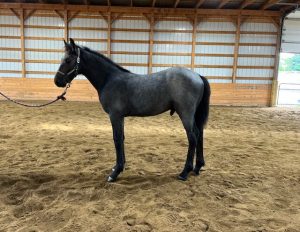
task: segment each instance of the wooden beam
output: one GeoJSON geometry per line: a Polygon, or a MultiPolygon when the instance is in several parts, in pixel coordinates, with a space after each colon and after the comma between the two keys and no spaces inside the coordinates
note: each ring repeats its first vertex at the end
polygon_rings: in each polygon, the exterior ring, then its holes
{"type": "Polygon", "coordinates": [[[178,4],[179,4],[180,0],[175,0],[174,6],[172,7],[177,8],[178,4]]]}
{"type": "Polygon", "coordinates": [[[26,13],[25,11],[26,14],[24,16],[24,20],[26,20],[35,13],[36,10],[32,9],[34,10],[30,10],[30,11],[26,13]]]}
{"type": "Polygon", "coordinates": [[[278,76],[279,60],[280,50],[281,40],[281,36],[282,20],[280,20],[279,25],[277,28],[277,44],[275,52],[275,62],[274,60],[275,67],[273,73],[274,76],[273,77],[272,87],[271,96],[270,106],[275,106],[277,101],[278,87],[278,76]]]}
{"type": "Polygon", "coordinates": [[[281,1],[279,0],[270,0],[266,1],[261,7],[260,10],[265,10],[279,2],[281,1]]]}
{"type": "Polygon", "coordinates": [[[12,8],[10,8],[10,9],[15,16],[20,19],[20,14],[12,8]]]}
{"type": "Polygon", "coordinates": [[[133,7],[133,0],[130,0],[130,7],[133,7]]]}
{"type": "Polygon", "coordinates": [[[198,8],[196,9],[200,8],[200,6],[206,1],[204,0],[198,0],[197,4],[196,2],[195,8],[198,8]]]}
{"type": "Polygon", "coordinates": [[[111,6],[111,1],[109,0],[107,0],[107,5],[110,6],[111,6]]]}
{"type": "Polygon", "coordinates": [[[24,28],[24,20],[25,22],[24,15],[24,9],[22,9],[20,13],[20,32],[21,36],[20,40],[21,44],[21,54],[22,70],[22,78],[26,78],[26,72],[25,55],[25,45],[24,28]]]}
{"type": "Polygon", "coordinates": [[[75,12],[71,15],[68,17],[68,22],[72,22],[70,21],[75,18],[80,12],[81,11],[77,11],[75,12]]]}
{"type": "Polygon", "coordinates": [[[254,0],[244,0],[241,4],[239,8],[239,9],[243,9],[250,5],[254,2],[256,1],[254,0]]]}
{"type": "Polygon", "coordinates": [[[90,3],[90,0],[84,0],[84,4],[87,5],[91,4],[90,3]]]}
{"type": "Polygon", "coordinates": [[[232,78],[232,82],[235,83],[236,81],[237,72],[238,60],[239,47],[240,41],[240,34],[241,20],[241,16],[238,16],[236,26],[235,44],[234,49],[234,56],[233,67],[232,78]]]}
{"type": "Polygon", "coordinates": [[[148,63],[148,74],[151,74],[152,73],[153,59],[153,45],[154,35],[155,19],[153,13],[150,18],[150,27],[149,42],[149,46],[148,63]]]}
{"type": "MultiPolygon", "coordinates": [[[[145,13],[159,15],[181,16],[182,15],[191,14],[191,9],[175,8],[164,8],[142,7],[110,7],[106,6],[84,5],[73,5],[69,4],[65,5],[59,4],[49,4],[27,3],[14,3],[0,2],[0,9],[7,9],[11,8],[18,9],[25,9],[48,10],[64,10],[86,12],[103,12],[105,13],[109,11],[112,13],[117,13],[138,14],[145,13]]],[[[283,12],[277,11],[273,11],[251,10],[247,10],[233,9],[235,10],[227,9],[197,9],[192,12],[199,15],[212,16],[218,15],[227,16],[249,15],[254,16],[276,16],[281,17],[283,12]]]]}
{"type": "Polygon", "coordinates": [[[57,10],[54,10],[55,13],[63,20],[64,20],[64,14],[63,14],[57,10]]]}
{"type": "Polygon", "coordinates": [[[108,12],[107,19],[107,27],[108,25],[107,34],[107,55],[110,59],[111,57],[111,27],[112,25],[111,12],[108,12]]]}
{"type": "Polygon", "coordinates": [[[68,34],[69,30],[68,26],[69,22],[68,15],[68,10],[65,10],[64,13],[63,17],[64,23],[64,40],[67,42],[69,38],[69,32],[68,34]]]}
{"type": "Polygon", "coordinates": [[[197,30],[198,20],[197,15],[194,16],[193,25],[192,42],[191,60],[191,68],[194,72],[195,64],[195,56],[196,40],[197,30]]]}
{"type": "Polygon", "coordinates": [[[220,9],[227,4],[230,0],[222,0],[219,4],[217,8],[220,9]]]}
{"type": "Polygon", "coordinates": [[[155,7],[156,1],[157,0],[152,0],[152,5],[151,3],[152,7],[155,7]]]}

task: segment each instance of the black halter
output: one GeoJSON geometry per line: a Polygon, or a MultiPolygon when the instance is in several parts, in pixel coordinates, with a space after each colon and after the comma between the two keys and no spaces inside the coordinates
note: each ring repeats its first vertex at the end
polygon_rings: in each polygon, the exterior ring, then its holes
{"type": "Polygon", "coordinates": [[[79,67],[80,61],[80,48],[78,48],[78,56],[77,58],[75,67],[70,71],[67,73],[61,72],[63,71],[58,70],[58,73],[64,76],[64,77],[68,77],[74,72],[75,72],[75,76],[74,76],[75,78],[78,74],[79,67]]]}

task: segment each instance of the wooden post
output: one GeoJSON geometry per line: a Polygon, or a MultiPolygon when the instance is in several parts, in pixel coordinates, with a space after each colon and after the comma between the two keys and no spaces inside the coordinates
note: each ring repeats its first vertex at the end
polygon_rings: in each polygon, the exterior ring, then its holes
{"type": "Polygon", "coordinates": [[[150,27],[149,42],[149,46],[148,63],[148,74],[151,74],[152,72],[152,64],[153,48],[154,31],[155,22],[153,13],[152,15],[151,13],[150,23],[150,27]]]}
{"type": "Polygon", "coordinates": [[[20,21],[21,43],[21,54],[22,70],[22,78],[26,78],[26,70],[25,53],[25,44],[24,27],[24,9],[21,9],[20,16],[20,21]]]}
{"type": "Polygon", "coordinates": [[[108,12],[107,21],[108,28],[107,33],[107,55],[110,59],[111,57],[111,29],[112,23],[111,16],[111,12],[108,12]]]}
{"type": "Polygon", "coordinates": [[[276,48],[275,53],[276,51],[274,62],[275,67],[274,65],[273,77],[272,88],[271,93],[270,106],[276,106],[277,101],[278,87],[278,74],[279,64],[280,58],[279,60],[280,54],[281,37],[282,19],[279,19],[279,23],[277,29],[277,41],[276,48]]]}
{"type": "Polygon", "coordinates": [[[235,83],[236,81],[237,72],[238,58],[239,48],[240,34],[241,18],[240,14],[237,19],[236,30],[235,40],[234,55],[233,67],[232,78],[232,83],[235,83]]]}
{"type": "Polygon", "coordinates": [[[68,31],[69,31],[68,26],[68,10],[65,10],[64,13],[64,19],[63,17],[64,23],[64,39],[67,43],[68,41],[69,34],[68,31]]]}
{"type": "Polygon", "coordinates": [[[192,46],[191,61],[191,68],[194,72],[195,60],[195,53],[196,43],[197,27],[198,22],[197,21],[197,13],[194,17],[193,23],[193,27],[192,42],[192,46]]]}

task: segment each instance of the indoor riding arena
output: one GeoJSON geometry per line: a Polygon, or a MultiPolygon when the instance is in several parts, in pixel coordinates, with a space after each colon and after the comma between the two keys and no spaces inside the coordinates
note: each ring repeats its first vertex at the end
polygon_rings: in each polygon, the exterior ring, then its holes
{"type": "MultiPolygon", "coordinates": [[[[90,0],[0,0],[0,231],[6,232],[70,232],[149,231],[270,232],[300,232],[300,99],[299,84],[289,88],[298,99],[297,105],[278,104],[281,83],[287,83],[287,79],[279,81],[281,73],[287,66],[280,63],[281,57],[297,57],[300,53],[300,13],[297,9],[300,1],[291,0],[90,0]],[[106,105],[99,102],[106,86],[97,91],[87,75],[78,75],[87,53],[92,50],[94,60],[98,58],[136,78],[141,86],[145,83],[154,83],[157,73],[172,67],[184,67],[170,69],[200,76],[190,80],[190,84],[200,83],[203,89],[204,77],[208,80],[211,90],[209,116],[204,129],[204,164],[199,173],[190,170],[187,180],[177,178],[190,154],[198,158],[198,141],[195,154],[195,145],[176,107],[151,117],[125,117],[125,133],[115,132],[111,113],[107,114],[106,105]],[[124,159],[123,147],[127,156],[125,168],[114,182],[110,182],[110,173],[119,170],[119,161],[124,159]],[[61,68],[72,54],[77,54],[77,65],[66,74],[61,68]],[[56,78],[71,74],[76,78],[64,88],[58,88],[56,78]],[[37,106],[52,103],[42,107],[25,107],[11,101],[37,106]],[[124,146],[118,143],[121,136],[125,136],[124,146]]],[[[288,62],[295,68],[287,74],[300,78],[300,59],[288,62]]],[[[159,98],[145,87],[128,91],[127,96],[137,91],[155,98],[159,98]]],[[[182,102],[191,96],[193,89],[185,88],[181,98],[182,102]]],[[[172,85],[180,90],[183,79],[172,85]]],[[[161,97],[161,102],[170,95],[166,91],[161,97]]],[[[101,76],[110,72],[103,68],[101,76]]],[[[203,99],[208,90],[204,86],[203,99]]],[[[286,101],[291,95],[283,95],[286,101]]],[[[106,94],[119,94],[112,91],[106,94]]]]}

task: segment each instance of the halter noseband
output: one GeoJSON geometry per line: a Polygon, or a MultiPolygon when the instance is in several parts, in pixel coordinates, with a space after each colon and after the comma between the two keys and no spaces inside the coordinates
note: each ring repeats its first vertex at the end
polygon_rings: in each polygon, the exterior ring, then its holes
{"type": "Polygon", "coordinates": [[[63,71],[58,70],[58,73],[64,76],[64,77],[67,76],[68,76],[74,72],[75,72],[75,78],[78,74],[78,72],[80,61],[80,48],[78,48],[78,56],[77,58],[75,67],[70,71],[67,73],[61,72],[63,71]]]}

